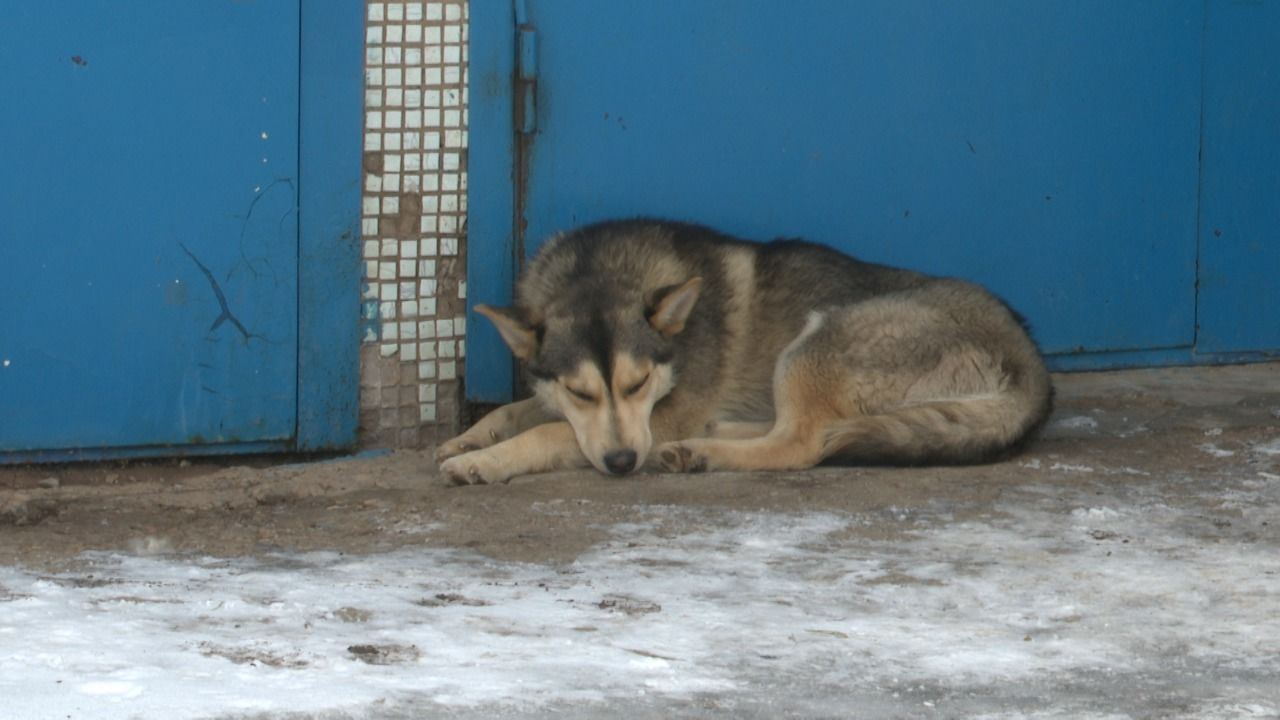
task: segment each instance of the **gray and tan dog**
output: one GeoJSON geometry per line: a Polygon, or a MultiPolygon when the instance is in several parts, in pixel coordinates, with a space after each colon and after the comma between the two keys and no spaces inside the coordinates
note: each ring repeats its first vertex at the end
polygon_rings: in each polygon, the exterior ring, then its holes
{"type": "Polygon", "coordinates": [[[762,244],[733,239],[701,226],[633,219],[594,225],[552,238],[529,264],[518,285],[514,308],[475,307],[494,323],[531,378],[534,397],[501,407],[437,451],[444,476],[456,483],[499,482],[521,474],[591,465],[604,472],[621,476],[654,460],[668,471],[800,469],[828,460],[861,464],[952,464],[991,461],[1012,452],[1043,424],[1051,408],[1052,384],[1037,349],[1012,311],[976,284],[860,262],[823,246],[792,239],[762,244]]]}

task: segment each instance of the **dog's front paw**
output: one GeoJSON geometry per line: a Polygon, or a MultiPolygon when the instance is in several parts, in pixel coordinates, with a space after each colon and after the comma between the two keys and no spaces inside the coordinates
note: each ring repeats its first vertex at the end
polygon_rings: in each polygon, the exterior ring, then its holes
{"type": "Polygon", "coordinates": [[[478,446],[468,442],[465,436],[458,436],[438,446],[435,452],[435,459],[437,463],[442,465],[449,459],[471,452],[481,448],[478,446]]]}
{"type": "Polygon", "coordinates": [[[707,457],[688,442],[671,442],[659,446],[657,456],[663,469],[669,472],[701,472],[707,470],[707,457]]]}
{"type": "Polygon", "coordinates": [[[491,446],[499,439],[493,432],[486,435],[472,431],[468,431],[440,445],[435,452],[436,463],[443,463],[452,458],[491,446]]]}
{"type": "Polygon", "coordinates": [[[447,482],[454,485],[464,485],[487,484],[510,481],[511,474],[503,469],[500,464],[494,461],[483,452],[469,452],[448,459],[440,464],[441,473],[447,482]]]}

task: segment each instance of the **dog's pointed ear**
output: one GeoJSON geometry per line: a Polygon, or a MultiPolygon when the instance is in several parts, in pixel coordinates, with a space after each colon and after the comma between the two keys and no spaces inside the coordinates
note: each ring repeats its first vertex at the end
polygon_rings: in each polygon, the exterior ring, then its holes
{"type": "Polygon", "coordinates": [[[473,309],[493,322],[505,343],[509,346],[515,356],[521,360],[530,360],[537,351],[537,331],[523,317],[517,309],[508,307],[496,307],[479,304],[473,309]]]}
{"type": "Polygon", "coordinates": [[[648,318],[652,327],[665,336],[671,336],[681,332],[699,296],[703,282],[702,277],[693,277],[681,284],[667,287],[654,293],[648,318]]]}

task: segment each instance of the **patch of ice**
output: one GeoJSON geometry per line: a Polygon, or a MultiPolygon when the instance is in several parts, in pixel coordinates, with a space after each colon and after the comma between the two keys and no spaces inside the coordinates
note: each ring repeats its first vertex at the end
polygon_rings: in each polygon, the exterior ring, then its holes
{"type": "Polygon", "coordinates": [[[1196,448],[1214,457],[1221,458],[1230,457],[1236,455],[1235,451],[1223,449],[1218,447],[1212,443],[1205,443],[1196,448]]]}
{"type": "Polygon", "coordinates": [[[1094,468],[1085,465],[1069,464],[1059,462],[1055,462],[1050,468],[1050,470],[1069,472],[1090,473],[1094,472],[1094,468]]]}
{"type": "Polygon", "coordinates": [[[173,548],[171,542],[166,538],[151,536],[144,536],[146,537],[135,538],[128,541],[127,546],[132,554],[145,556],[150,555],[160,555],[172,552],[173,548]]]}
{"type": "Polygon", "coordinates": [[[1151,476],[1150,472],[1128,466],[1124,466],[1122,467],[1113,469],[1109,468],[1104,468],[1104,472],[1112,475],[1117,474],[1137,476],[1151,476]]]}
{"type": "Polygon", "coordinates": [[[129,699],[136,698],[144,692],[143,687],[133,682],[115,681],[93,681],[77,685],[75,689],[79,692],[86,695],[105,697],[116,699],[129,699]]]}
{"type": "Polygon", "coordinates": [[[1117,519],[1121,517],[1121,513],[1113,508],[1105,507],[1091,507],[1089,508],[1077,508],[1071,512],[1072,517],[1079,521],[1108,521],[1117,519]]]}
{"type": "MultiPolygon", "coordinates": [[[[111,702],[112,717],[200,718],[237,710],[272,717],[316,715],[349,717],[426,716],[473,711],[598,706],[602,715],[626,702],[740,702],[763,691],[772,709],[810,703],[808,715],[838,715],[866,696],[887,699],[904,683],[942,693],[921,698],[904,691],[888,717],[932,701],[944,716],[970,715],[942,700],[989,696],[1002,686],[1019,698],[1038,683],[1087,688],[1088,678],[1130,667],[1147,674],[1173,656],[1186,673],[1224,666],[1241,673],[1268,673],[1280,659],[1273,598],[1280,595],[1280,555],[1266,543],[1205,544],[1180,532],[1177,513],[1164,507],[1063,506],[1061,490],[981,519],[943,524],[915,523],[909,536],[885,539],[850,531],[861,519],[830,514],[726,513],[684,525],[696,529],[675,535],[659,519],[687,510],[651,509],[635,522],[613,527],[614,536],[566,567],[496,561],[463,552],[419,548],[369,556],[310,553],[236,559],[88,554],[83,571],[50,574],[0,567],[0,637],[0,692],[8,719],[81,716],[86,691],[111,702]],[[1122,522],[1138,544],[1072,533],[1074,525],[1122,522]]],[[[999,717],[1104,717],[1057,697],[1057,714],[1003,714],[999,717]]],[[[1236,695],[1221,704],[1256,701],[1236,695]]]]}
{"type": "Polygon", "coordinates": [[[1268,455],[1280,455],[1280,438],[1277,438],[1265,443],[1253,445],[1251,449],[1255,452],[1268,455]]]}
{"type": "Polygon", "coordinates": [[[1217,703],[1212,706],[1205,706],[1197,707],[1195,717],[1201,720],[1273,720],[1280,716],[1280,703],[1272,704],[1249,703],[1245,704],[1233,703],[1217,703]]]}
{"type": "Polygon", "coordinates": [[[1126,438],[1145,433],[1150,432],[1150,428],[1145,424],[1139,424],[1131,428],[1117,432],[1117,437],[1126,438]]]}
{"type": "Polygon", "coordinates": [[[1080,429],[1093,430],[1098,427],[1098,423],[1094,418],[1087,416],[1074,416],[1053,422],[1054,427],[1066,429],[1080,429]]]}
{"type": "MultiPolygon", "coordinates": [[[[1000,714],[990,714],[974,715],[972,720],[1061,720],[1068,716],[1052,710],[1042,710],[1035,712],[1000,712],[1000,714]]],[[[1133,715],[1126,714],[1126,712],[1086,712],[1073,712],[1070,716],[1070,720],[1133,720],[1133,715]]]]}

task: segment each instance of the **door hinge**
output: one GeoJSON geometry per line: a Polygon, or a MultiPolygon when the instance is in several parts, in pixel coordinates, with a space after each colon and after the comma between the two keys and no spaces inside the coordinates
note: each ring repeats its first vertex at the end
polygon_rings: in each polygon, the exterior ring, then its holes
{"type": "MultiPolygon", "coordinates": [[[[517,131],[523,134],[533,134],[537,128],[536,100],[537,96],[537,29],[527,21],[527,17],[522,17],[523,13],[517,12],[516,62],[515,101],[515,123],[517,131]]],[[[518,3],[516,7],[520,8],[525,3],[518,3]]]]}

